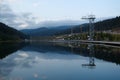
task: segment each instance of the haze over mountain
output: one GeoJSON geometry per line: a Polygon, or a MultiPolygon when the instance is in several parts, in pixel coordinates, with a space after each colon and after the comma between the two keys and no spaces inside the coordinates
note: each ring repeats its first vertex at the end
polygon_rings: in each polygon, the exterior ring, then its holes
{"type": "MultiPolygon", "coordinates": [[[[33,27],[25,28],[28,29],[33,29],[45,27],[48,28],[58,27],[63,26],[69,26],[67,25],[71,26],[69,25],[73,26],[71,25],[75,26],[73,25],[78,25],[86,23],[88,23],[88,21],[86,20],[60,20],[54,21],[50,20],[52,21],[45,21],[41,22],[36,25],[33,25],[33,27]]],[[[95,22],[101,21],[107,19],[114,18],[112,17],[103,17],[95,19],[95,22]]]]}
{"type": "Polygon", "coordinates": [[[50,20],[52,21],[46,21],[42,22],[37,25],[39,27],[37,28],[44,27],[49,27],[47,28],[54,27],[62,26],[65,25],[63,26],[68,25],[77,25],[82,24],[88,21],[76,20],[60,20],[54,21],[50,20]]]}

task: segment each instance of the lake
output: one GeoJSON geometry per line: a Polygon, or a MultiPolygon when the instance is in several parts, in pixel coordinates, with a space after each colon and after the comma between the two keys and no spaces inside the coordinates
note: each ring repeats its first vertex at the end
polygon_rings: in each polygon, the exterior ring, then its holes
{"type": "Polygon", "coordinates": [[[0,80],[120,80],[120,47],[105,45],[85,44],[77,42],[76,43],[64,42],[51,43],[49,42],[33,42],[29,43],[0,43],[0,80]]]}

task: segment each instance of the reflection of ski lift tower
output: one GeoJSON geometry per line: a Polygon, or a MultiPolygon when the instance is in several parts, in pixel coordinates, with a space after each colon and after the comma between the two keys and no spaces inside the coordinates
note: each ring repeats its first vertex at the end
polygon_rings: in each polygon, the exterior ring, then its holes
{"type": "Polygon", "coordinates": [[[89,63],[87,64],[82,64],[83,67],[87,67],[91,69],[94,69],[96,65],[95,66],[94,59],[94,45],[93,44],[89,44],[88,46],[89,52],[89,63]]]}
{"type": "Polygon", "coordinates": [[[95,15],[90,15],[87,17],[82,17],[82,19],[86,19],[89,20],[89,27],[90,25],[89,29],[89,33],[88,40],[93,41],[94,37],[94,25],[95,15]]]}
{"type": "Polygon", "coordinates": [[[70,47],[71,51],[71,53],[73,53],[74,45],[73,47],[72,42],[68,42],[68,47],[70,47]]]}

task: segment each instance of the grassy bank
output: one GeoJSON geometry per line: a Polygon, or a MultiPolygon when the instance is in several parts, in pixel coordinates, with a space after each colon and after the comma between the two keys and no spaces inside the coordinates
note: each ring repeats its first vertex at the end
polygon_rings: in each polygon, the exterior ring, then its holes
{"type": "MultiPolygon", "coordinates": [[[[120,39],[120,34],[114,34],[116,33],[112,34],[114,33],[108,33],[98,32],[100,33],[95,33],[94,38],[94,40],[99,41],[118,41],[119,43],[120,39]]],[[[62,37],[66,40],[88,40],[88,36],[87,38],[88,34],[89,33],[82,33],[80,34],[75,34],[68,36],[66,36],[62,37]]]]}

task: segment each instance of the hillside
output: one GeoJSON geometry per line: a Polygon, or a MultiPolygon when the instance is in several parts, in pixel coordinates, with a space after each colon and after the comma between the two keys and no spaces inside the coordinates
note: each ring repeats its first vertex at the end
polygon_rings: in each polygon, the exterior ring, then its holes
{"type": "MultiPolygon", "coordinates": [[[[95,29],[95,31],[108,31],[118,33],[120,33],[120,16],[115,18],[114,18],[101,21],[94,23],[95,29]]],[[[77,33],[88,32],[89,30],[89,24],[81,24],[83,25],[78,25],[73,28],[72,29],[73,33],[77,33]]],[[[70,34],[71,32],[71,28],[70,28],[68,29],[67,29],[61,32],[56,33],[56,35],[66,34],[70,34]]]]}
{"type": "Polygon", "coordinates": [[[69,25],[67,26],[61,26],[53,27],[49,28],[45,27],[34,29],[25,29],[20,31],[27,35],[34,36],[52,36],[59,32],[61,32],[74,26],[69,25]]]}
{"type": "Polygon", "coordinates": [[[8,26],[9,25],[5,25],[5,24],[0,22],[0,41],[6,41],[17,40],[21,40],[26,38],[28,36],[25,35],[21,32],[8,26]]]}
{"type": "MultiPolygon", "coordinates": [[[[119,43],[120,39],[120,17],[116,17],[116,18],[109,19],[97,22],[93,25],[95,25],[95,29],[94,40],[99,41],[118,41],[119,43]]],[[[88,38],[89,32],[88,34],[89,30],[89,24],[85,24],[77,26],[72,29],[74,34],[70,35],[72,36],[67,36],[67,35],[65,36],[60,37],[63,38],[67,40],[88,40],[88,38]]],[[[71,29],[68,29],[64,31],[57,34],[55,35],[61,35],[68,34],[69,35],[71,33],[71,29]]]]}
{"type": "MultiPolygon", "coordinates": [[[[79,33],[88,32],[89,30],[89,25],[87,22],[86,24],[76,25],[60,26],[59,26],[48,28],[44,27],[35,29],[25,29],[20,31],[23,32],[25,34],[32,36],[48,36],[59,35],[70,34],[71,32],[71,28],[72,30],[72,32],[75,33],[79,33]]],[[[120,33],[120,16],[118,17],[109,19],[97,22],[93,25],[95,25],[95,31],[108,31],[120,33]]]]}

